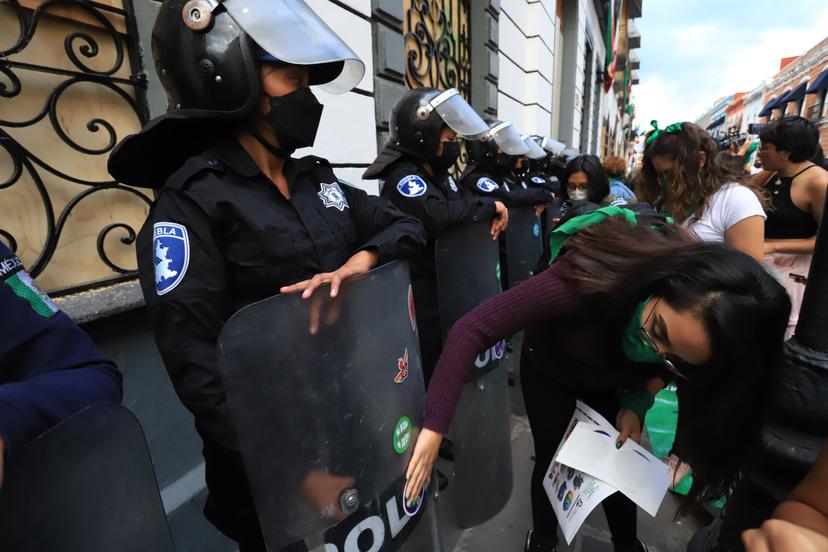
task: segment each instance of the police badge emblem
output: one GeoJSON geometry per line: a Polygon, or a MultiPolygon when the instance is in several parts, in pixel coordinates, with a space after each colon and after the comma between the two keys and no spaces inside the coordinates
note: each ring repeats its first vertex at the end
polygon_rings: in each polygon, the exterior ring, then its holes
{"type": "Polygon", "coordinates": [[[495,181],[490,178],[486,177],[481,177],[477,182],[477,188],[485,193],[489,193],[498,189],[499,185],[495,181]]]}
{"type": "Polygon", "coordinates": [[[398,182],[397,187],[398,192],[405,197],[412,198],[418,197],[424,195],[427,190],[427,185],[423,179],[416,175],[407,175],[398,182]]]}
{"type": "Polygon", "coordinates": [[[317,195],[319,196],[326,208],[334,207],[340,211],[344,211],[345,208],[349,206],[344,194],[336,181],[331,183],[320,183],[320,190],[317,195]]]}
{"type": "Polygon", "coordinates": [[[171,291],[180,284],[188,268],[190,252],[187,230],[183,225],[167,222],[158,222],[153,225],[153,244],[156,291],[158,296],[163,295],[171,291]]]}
{"type": "Polygon", "coordinates": [[[545,180],[541,177],[537,176],[533,176],[531,179],[532,182],[536,184],[544,184],[545,182],[545,180]]]}

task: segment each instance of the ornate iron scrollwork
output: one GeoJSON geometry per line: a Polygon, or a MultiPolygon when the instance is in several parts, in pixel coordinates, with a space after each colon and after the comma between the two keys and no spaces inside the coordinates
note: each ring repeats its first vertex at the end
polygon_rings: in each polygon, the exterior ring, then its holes
{"type": "MultiPolygon", "coordinates": [[[[46,237],[35,261],[30,264],[29,271],[35,277],[42,273],[52,258],[62,235],[76,207],[89,197],[105,190],[122,192],[147,205],[153,201],[146,194],[112,180],[92,181],[59,169],[27,148],[11,135],[12,129],[26,129],[48,118],[52,130],[64,144],[79,153],[95,157],[94,162],[105,163],[107,154],[113,150],[118,140],[116,129],[112,123],[99,116],[89,119],[84,126],[91,134],[104,134],[104,144],[96,146],[85,145],[72,138],[62,125],[59,110],[61,97],[71,88],[80,85],[93,85],[109,91],[128,106],[142,125],[148,118],[144,101],[146,82],[144,74],[136,74],[134,68],[140,67],[135,46],[127,41],[135,40],[135,23],[130,0],[124,0],[123,9],[88,0],[46,0],[33,10],[22,7],[17,0],[5,0],[17,18],[19,33],[13,45],[0,52],[0,98],[14,98],[25,92],[26,79],[20,77],[27,72],[43,73],[65,77],[46,97],[41,110],[33,117],[17,121],[0,119],[0,155],[5,154],[10,160],[11,172],[7,179],[0,176],[0,190],[11,188],[26,175],[37,191],[46,228],[46,237]],[[63,40],[63,48],[72,68],[34,64],[15,58],[29,46],[49,7],[66,10],[70,8],[95,24],[96,33],[79,30],[67,34],[63,40]],[[83,187],[56,212],[52,196],[43,178],[46,173],[83,187]],[[103,48],[94,34],[103,32],[109,42],[106,52],[115,59],[104,68],[93,68],[103,48]],[[127,32],[125,36],[119,33],[108,16],[123,17],[127,32]],[[130,63],[129,78],[117,77],[127,59],[130,63]],[[131,88],[134,94],[126,92],[131,88]]],[[[121,232],[120,243],[131,246],[136,240],[136,230],[127,223],[109,221],[97,234],[97,253],[101,261],[113,271],[113,277],[103,283],[135,275],[135,269],[117,265],[105,250],[108,236],[115,231],[121,232]]],[[[13,250],[17,249],[19,240],[7,229],[0,228],[0,236],[13,250]]]]}
{"type": "Polygon", "coordinates": [[[432,87],[443,90],[453,87],[458,89],[465,98],[469,100],[470,90],[470,39],[469,20],[470,0],[406,0],[405,29],[406,73],[406,82],[409,88],[432,87]]]}

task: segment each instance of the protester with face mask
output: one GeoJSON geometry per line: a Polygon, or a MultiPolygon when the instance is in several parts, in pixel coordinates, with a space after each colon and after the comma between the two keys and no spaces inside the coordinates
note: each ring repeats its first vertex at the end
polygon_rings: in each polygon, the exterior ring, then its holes
{"type": "Polygon", "coordinates": [[[480,139],[466,144],[469,157],[469,163],[460,178],[462,185],[476,194],[490,197],[503,201],[507,207],[518,206],[544,206],[552,201],[553,197],[551,193],[541,188],[531,188],[521,184],[515,173],[520,157],[529,153],[529,148],[511,123],[496,121],[480,139]]]}
{"type": "Polygon", "coordinates": [[[661,130],[653,120],[653,128],[646,136],[642,167],[636,187],[637,198],[651,204],[704,241],[723,242],[752,256],[761,262],[764,258],[764,221],[766,217],[763,205],[766,200],[762,191],[748,182],[743,171],[735,171],[717,156],[718,148],[711,136],[702,128],[689,122],[671,124],[661,130]]]}
{"type": "Polygon", "coordinates": [[[576,216],[609,205],[625,205],[626,201],[610,193],[610,186],[608,177],[598,157],[593,155],[580,155],[568,162],[563,175],[565,185],[562,188],[562,198],[553,205],[553,225],[570,216],[576,216]]]}
{"type": "MultiPolygon", "coordinates": [[[[228,2],[208,11],[209,2],[184,9],[184,0],[170,0],[162,4],[153,33],[154,62],[169,97],[170,112],[150,122],[140,133],[123,141],[110,159],[110,173],[125,184],[158,188],[158,196],[136,241],[140,278],[156,340],[179,397],[194,416],[197,429],[204,443],[208,497],[204,515],[222,532],[239,543],[240,552],[266,550],[217,364],[216,341],[225,322],[238,309],[276,294],[298,292],[308,299],[322,284],[331,284],[324,292],[336,297],[342,281],[393,259],[418,254],[427,239],[421,223],[388,203],[339,181],[327,161],[317,157],[291,157],[295,150],[313,145],[323,108],[308,86],[314,85],[333,93],[347,92],[361,80],[365,66],[344,42],[301,0],[254,0],[240,5],[228,2]]],[[[335,474],[319,474],[314,489],[334,488],[335,474]]],[[[284,550],[307,550],[302,542],[284,550]]],[[[284,442],[286,448],[297,449],[301,443],[284,442]]]]}
{"type": "MultiPolygon", "coordinates": [[[[628,438],[639,440],[643,418],[653,402],[653,395],[671,379],[687,389],[686,411],[680,419],[685,457],[694,467],[696,478],[690,498],[705,499],[725,493],[738,476],[741,461],[759,447],[762,421],[761,409],[771,392],[771,374],[780,359],[790,302],[783,288],[751,257],[722,244],[697,242],[678,226],[639,219],[630,210],[614,206],[569,221],[553,233],[553,261],[546,270],[473,309],[452,327],[428,390],[424,422],[407,471],[409,496],[414,496],[428,478],[442,438],[450,426],[461,391],[478,352],[517,331],[526,329],[521,358],[521,383],[535,446],[535,462],[531,487],[534,528],[524,547],[529,552],[551,552],[557,549],[557,521],[542,481],[573,413],[578,397],[617,425],[621,444],[628,438]]],[[[647,549],[637,537],[635,505],[618,492],[603,501],[615,552],[638,552],[647,549]]]]}
{"type": "Polygon", "coordinates": [[[504,203],[493,198],[479,196],[458,185],[448,171],[457,161],[459,154],[458,135],[471,142],[487,131],[488,126],[455,89],[441,91],[431,88],[420,88],[407,92],[395,105],[391,113],[390,137],[384,149],[363,176],[369,179],[382,178],[385,183],[381,194],[404,212],[418,218],[423,223],[428,235],[428,244],[424,251],[410,261],[412,281],[424,376],[427,384],[442,347],[442,334],[439,313],[435,251],[436,240],[444,232],[452,228],[481,221],[490,221],[491,236],[495,240],[508,223],[508,210],[504,203]]]}

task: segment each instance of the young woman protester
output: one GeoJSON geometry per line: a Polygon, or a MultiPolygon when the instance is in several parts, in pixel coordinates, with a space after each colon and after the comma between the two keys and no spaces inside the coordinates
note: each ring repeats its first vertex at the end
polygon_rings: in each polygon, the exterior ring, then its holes
{"type": "Polygon", "coordinates": [[[553,223],[556,224],[566,217],[585,213],[604,206],[613,205],[624,205],[626,201],[611,193],[609,178],[597,156],[588,154],[578,156],[568,162],[565,168],[563,176],[562,196],[560,202],[556,202],[553,208],[553,223]]]}
{"type": "MultiPolygon", "coordinates": [[[[631,211],[612,207],[623,214],[575,232],[548,268],[540,274],[481,305],[459,320],[450,332],[428,392],[424,424],[407,471],[410,495],[415,496],[430,476],[439,445],[450,424],[463,384],[478,352],[519,330],[526,330],[520,370],[524,396],[534,441],[536,461],[531,484],[534,526],[525,549],[538,552],[556,550],[557,523],[541,483],[579,397],[617,424],[621,443],[628,438],[639,439],[642,420],[655,392],[672,378],[687,390],[680,435],[685,459],[694,466],[696,477],[689,500],[718,496],[733,482],[742,459],[758,441],[763,400],[771,384],[771,370],[781,352],[790,303],[784,288],[751,257],[722,244],[695,241],[679,225],[630,221],[631,211]]],[[[636,508],[629,500],[618,493],[603,502],[616,551],[647,550],[636,536],[636,508]]]]}
{"type": "Polygon", "coordinates": [[[760,262],[764,261],[764,221],[766,217],[763,205],[764,197],[760,189],[754,188],[745,181],[743,172],[735,171],[719,157],[717,145],[707,132],[695,124],[687,122],[669,125],[663,131],[654,120],[653,130],[647,135],[641,172],[635,189],[640,200],[650,203],[678,224],[689,230],[701,241],[723,242],[752,256],[760,262]]]}
{"type": "Polygon", "coordinates": [[[803,117],[791,116],[770,122],[760,135],[761,144],[758,154],[765,172],[760,177],[771,203],[765,226],[764,252],[767,265],[778,274],[783,286],[787,289],[792,301],[792,311],[787,334],[788,338],[792,335],[797,322],[816,238],[817,229],[821,219],[828,186],[828,172],[822,166],[824,161],[817,126],[803,117]]]}

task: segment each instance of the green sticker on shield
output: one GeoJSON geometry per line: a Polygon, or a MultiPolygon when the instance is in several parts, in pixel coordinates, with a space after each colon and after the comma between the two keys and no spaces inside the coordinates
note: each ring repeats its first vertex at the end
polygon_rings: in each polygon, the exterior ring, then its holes
{"type": "Polygon", "coordinates": [[[405,417],[400,418],[395,427],[393,438],[393,443],[395,451],[399,454],[403,454],[408,448],[411,441],[412,429],[410,419],[404,416],[405,417]]]}
{"type": "Polygon", "coordinates": [[[499,281],[501,278],[501,271],[500,262],[498,261],[496,265],[496,276],[499,281]]]}

